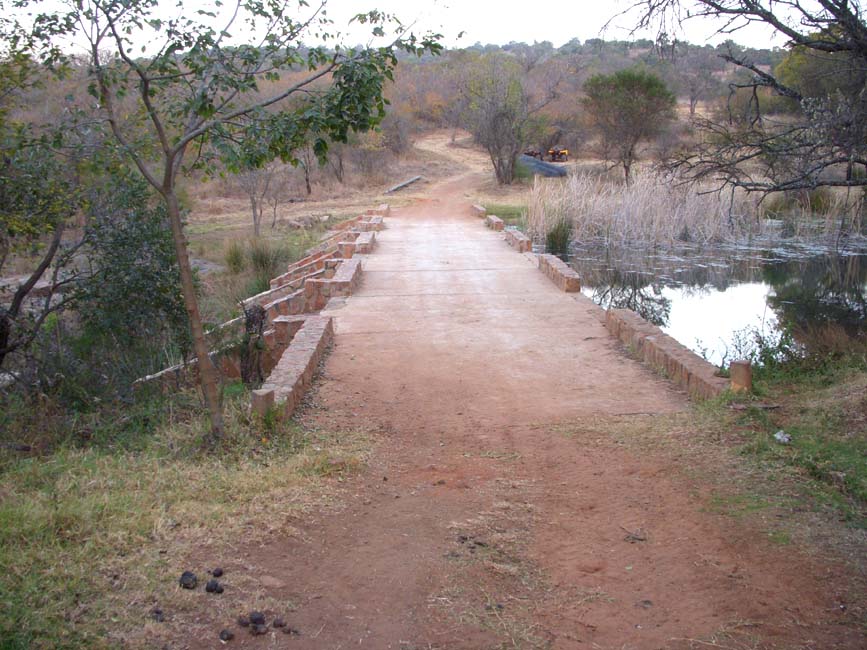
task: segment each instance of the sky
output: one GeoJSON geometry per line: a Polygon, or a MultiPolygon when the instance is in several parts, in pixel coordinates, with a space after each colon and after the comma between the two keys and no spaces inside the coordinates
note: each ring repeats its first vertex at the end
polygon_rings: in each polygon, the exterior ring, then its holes
{"type": "MultiPolygon", "coordinates": [[[[445,36],[445,44],[450,47],[465,47],[477,43],[502,45],[512,41],[519,42],[550,41],[558,47],[575,37],[583,41],[594,38],[610,40],[629,40],[634,18],[616,16],[633,4],[633,0],[484,0],[328,0],[328,13],[336,26],[345,24],[354,14],[374,8],[395,14],[405,23],[415,21],[418,27],[435,31],[445,36]],[[457,38],[460,32],[465,32],[461,38],[457,38]]],[[[683,38],[695,44],[716,44],[731,37],[714,33],[720,25],[710,21],[690,20],[684,27],[683,38]]],[[[781,38],[774,41],[772,31],[757,26],[740,32],[730,38],[743,45],[763,47],[785,44],[781,38]]],[[[654,39],[656,34],[644,33],[635,36],[654,39]]],[[[362,38],[361,33],[349,31],[350,35],[362,38]]]]}

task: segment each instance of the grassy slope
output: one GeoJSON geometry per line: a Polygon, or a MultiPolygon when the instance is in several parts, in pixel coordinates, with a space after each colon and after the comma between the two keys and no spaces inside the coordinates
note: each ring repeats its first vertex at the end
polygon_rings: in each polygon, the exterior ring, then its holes
{"type": "MultiPolygon", "coordinates": [[[[15,452],[5,452],[0,467],[0,649],[35,648],[106,648],[129,642],[147,625],[153,603],[169,603],[182,610],[184,602],[177,602],[177,581],[190,551],[224,543],[241,532],[250,536],[250,521],[267,530],[328,499],[331,490],[327,475],[356,467],[367,451],[363,434],[308,431],[293,423],[281,424],[252,420],[244,409],[249,397],[238,389],[227,405],[228,436],[219,452],[205,452],[197,445],[208,424],[193,395],[161,401],[161,416],[152,426],[140,429],[134,446],[117,440],[113,444],[79,447],[67,444],[41,456],[16,457],[15,452]]],[[[131,645],[146,647],[148,640],[140,639],[131,645]]]]}

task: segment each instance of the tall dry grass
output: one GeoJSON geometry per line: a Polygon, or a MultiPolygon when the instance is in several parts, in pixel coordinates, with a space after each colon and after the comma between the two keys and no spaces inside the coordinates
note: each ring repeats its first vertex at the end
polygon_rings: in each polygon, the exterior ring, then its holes
{"type": "Polygon", "coordinates": [[[742,196],[713,192],[703,193],[701,188],[679,182],[670,176],[650,171],[636,173],[629,185],[613,182],[597,175],[579,174],[564,179],[536,179],[529,204],[528,229],[535,238],[544,240],[550,232],[565,221],[571,224],[573,236],[577,241],[602,240],[610,244],[631,245],[649,245],[679,242],[709,243],[737,240],[757,233],[761,228],[754,201],[742,196]]]}

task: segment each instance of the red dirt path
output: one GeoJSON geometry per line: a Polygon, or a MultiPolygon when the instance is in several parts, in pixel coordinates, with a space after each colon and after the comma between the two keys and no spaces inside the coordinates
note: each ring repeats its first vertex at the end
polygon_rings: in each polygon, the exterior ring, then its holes
{"type": "MultiPolygon", "coordinates": [[[[466,177],[433,189],[429,200],[393,213],[365,267],[362,289],[335,309],[336,343],[317,391],[322,409],[307,416],[333,429],[350,429],[361,421],[382,430],[369,465],[346,483],[343,504],[296,524],[302,533],[289,537],[275,536],[264,546],[237,544],[231,554],[245,559],[246,570],[264,575],[260,594],[294,605],[286,617],[300,637],[273,632],[255,638],[239,631],[230,648],[480,649],[485,648],[858,648],[866,642],[839,606],[835,585],[840,583],[839,570],[809,559],[795,548],[769,545],[751,525],[702,509],[703,501],[668,456],[637,452],[599,434],[607,422],[642,421],[688,410],[684,396],[648,369],[629,359],[604,332],[597,309],[584,298],[561,294],[531,263],[470,215],[465,194],[474,178],[466,177]]],[[[209,638],[191,647],[219,647],[209,638]]]]}

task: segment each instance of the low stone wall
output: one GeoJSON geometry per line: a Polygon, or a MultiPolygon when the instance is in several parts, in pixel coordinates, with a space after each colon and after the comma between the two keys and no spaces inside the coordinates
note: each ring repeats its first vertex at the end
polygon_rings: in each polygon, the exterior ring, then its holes
{"type": "Polygon", "coordinates": [[[366,211],[366,215],[375,215],[383,218],[390,216],[390,204],[384,203],[375,208],[371,208],[366,211]]]}
{"type": "Polygon", "coordinates": [[[332,318],[318,315],[306,318],[270,375],[267,382],[261,388],[252,392],[251,405],[254,413],[264,415],[269,409],[277,407],[280,416],[286,418],[290,417],[313,381],[315,371],[327,347],[333,341],[333,331],[332,318]]]}
{"type": "Polygon", "coordinates": [[[384,229],[384,222],[382,216],[373,216],[368,219],[360,221],[357,223],[354,229],[358,232],[380,231],[384,229]]]}
{"type": "Polygon", "coordinates": [[[330,258],[336,251],[337,247],[331,247],[327,249],[306,257],[290,265],[285,273],[270,280],[270,285],[271,289],[277,288],[294,280],[299,279],[313,272],[321,270],[325,264],[325,260],[330,258]]]}
{"type": "Polygon", "coordinates": [[[306,282],[304,288],[306,304],[309,310],[316,311],[323,309],[330,298],[351,295],[360,282],[362,268],[360,259],[344,259],[337,268],[331,278],[325,279],[313,279],[306,282]]]}
{"type": "Polygon", "coordinates": [[[565,292],[580,292],[581,289],[580,278],[576,271],[562,260],[556,256],[551,254],[542,254],[538,256],[538,268],[561,290],[565,292]]]}
{"type": "Polygon", "coordinates": [[[687,348],[635,313],[626,309],[609,309],[606,315],[606,326],[610,333],[626,345],[643,361],[663,371],[670,379],[683,388],[693,397],[706,398],[713,398],[729,388],[729,381],[716,375],[716,367],[700,357],[687,348]]]}
{"type": "MultiPolygon", "coordinates": [[[[335,232],[309,252],[307,256],[288,266],[286,272],[270,281],[270,289],[242,301],[245,308],[256,303],[265,309],[270,329],[265,332],[266,351],[263,357],[263,370],[267,375],[277,363],[286,346],[308,317],[303,315],[323,309],[331,297],[350,295],[358,286],[361,276],[361,264],[359,259],[351,259],[355,253],[364,254],[371,252],[375,243],[375,233],[385,227],[383,218],[391,212],[387,203],[334,226],[335,232]],[[340,244],[345,244],[341,252],[340,244]]],[[[209,344],[214,350],[209,355],[226,377],[239,377],[239,355],[235,347],[243,336],[245,319],[242,315],[206,332],[209,344]]],[[[185,364],[180,364],[134,381],[136,387],[155,381],[165,388],[173,389],[198,381],[198,362],[194,359],[185,364]]]]}
{"type": "Polygon", "coordinates": [[[532,242],[528,237],[518,230],[510,228],[505,230],[505,238],[507,243],[521,253],[532,251],[532,242]]]}
{"type": "Polygon", "coordinates": [[[485,225],[489,228],[495,231],[503,231],[505,226],[504,222],[498,217],[494,215],[487,215],[485,218],[485,225]]]}
{"type": "MultiPolygon", "coordinates": [[[[132,385],[135,390],[149,384],[155,385],[164,392],[177,390],[184,386],[198,382],[198,360],[194,358],[184,364],[177,364],[154,374],[145,376],[134,381],[132,385]]],[[[220,371],[224,377],[235,379],[240,378],[240,351],[237,347],[238,341],[219,347],[210,353],[211,360],[220,371]]],[[[263,337],[265,346],[261,359],[263,373],[266,377],[276,366],[284,351],[291,341],[291,337],[284,339],[286,342],[280,341],[275,328],[264,331],[263,337]]],[[[239,332],[243,333],[243,323],[239,332]]]]}
{"type": "Polygon", "coordinates": [[[375,231],[370,231],[361,233],[355,243],[355,252],[359,254],[368,254],[372,253],[375,246],[376,240],[375,231]]]}
{"type": "Polygon", "coordinates": [[[471,213],[475,216],[480,218],[484,218],[487,214],[486,210],[483,206],[479,205],[471,205],[471,213]]]}

